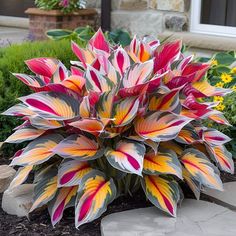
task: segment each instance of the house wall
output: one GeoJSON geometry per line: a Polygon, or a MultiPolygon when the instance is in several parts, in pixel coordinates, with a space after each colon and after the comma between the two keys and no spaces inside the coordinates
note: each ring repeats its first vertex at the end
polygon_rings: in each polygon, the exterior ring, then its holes
{"type": "MultiPolygon", "coordinates": [[[[149,35],[157,36],[157,34],[167,31],[180,32],[189,30],[189,18],[190,0],[112,0],[111,25],[112,29],[119,28],[126,29],[132,34],[136,34],[140,36],[148,34],[149,35]]],[[[92,0],[88,0],[88,7],[100,8],[101,1],[92,0]]]]}

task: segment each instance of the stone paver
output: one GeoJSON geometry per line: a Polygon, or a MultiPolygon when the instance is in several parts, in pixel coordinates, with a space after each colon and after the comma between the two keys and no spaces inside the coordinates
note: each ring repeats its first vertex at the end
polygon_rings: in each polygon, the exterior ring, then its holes
{"type": "Polygon", "coordinates": [[[101,228],[102,236],[236,236],[236,226],[235,222],[236,218],[236,213],[228,209],[208,202],[186,199],[178,210],[177,218],[173,218],[166,215],[154,207],[141,209],[137,209],[109,215],[104,218],[101,223],[101,228]]]}
{"type": "Polygon", "coordinates": [[[204,192],[205,195],[207,195],[209,199],[215,202],[220,205],[230,208],[232,210],[236,211],[236,182],[229,182],[223,184],[224,191],[219,191],[210,189],[204,192]]]}
{"type": "Polygon", "coordinates": [[[28,29],[17,28],[7,27],[1,27],[0,25],[0,47],[4,47],[14,43],[20,43],[24,41],[28,40],[29,36],[27,35],[29,34],[28,29]]]}
{"type": "Polygon", "coordinates": [[[9,186],[16,173],[16,171],[11,167],[7,165],[0,165],[0,193],[4,192],[9,186]]]}
{"type": "Polygon", "coordinates": [[[17,215],[18,217],[27,216],[28,216],[30,208],[31,208],[33,200],[33,193],[34,185],[32,184],[24,184],[17,187],[10,189],[6,190],[3,195],[2,202],[2,209],[9,214],[13,215],[17,215]]]}

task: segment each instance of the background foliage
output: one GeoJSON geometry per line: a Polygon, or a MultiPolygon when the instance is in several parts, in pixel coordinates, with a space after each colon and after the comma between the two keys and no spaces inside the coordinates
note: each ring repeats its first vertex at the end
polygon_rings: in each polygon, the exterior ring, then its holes
{"type": "Polygon", "coordinates": [[[200,58],[200,61],[205,62],[210,62],[212,66],[208,72],[207,77],[210,83],[215,86],[221,88],[231,88],[234,92],[224,97],[214,97],[214,101],[218,101],[219,105],[216,108],[217,110],[222,111],[229,122],[233,126],[218,125],[215,123],[209,121],[209,125],[225,133],[231,137],[232,141],[228,145],[229,150],[232,152],[234,157],[236,157],[236,103],[235,105],[236,97],[236,57],[235,52],[231,51],[232,52],[221,52],[217,53],[211,58],[200,58]]]}

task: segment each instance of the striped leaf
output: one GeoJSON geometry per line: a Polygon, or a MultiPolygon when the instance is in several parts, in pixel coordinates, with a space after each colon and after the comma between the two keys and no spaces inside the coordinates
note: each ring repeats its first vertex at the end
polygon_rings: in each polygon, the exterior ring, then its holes
{"type": "Polygon", "coordinates": [[[78,101],[75,99],[67,95],[61,93],[51,92],[41,92],[22,97],[21,96],[20,100],[27,105],[36,113],[40,116],[46,119],[53,120],[65,120],[74,118],[74,117],[79,115],[79,110],[78,101]]]}
{"type": "Polygon", "coordinates": [[[154,175],[167,174],[171,174],[175,175],[181,179],[182,179],[182,168],[177,156],[174,152],[167,149],[165,151],[164,149],[159,151],[156,155],[153,151],[146,153],[144,159],[143,170],[145,174],[154,175]]]}
{"type": "Polygon", "coordinates": [[[28,177],[29,173],[32,171],[33,167],[32,165],[30,165],[23,167],[19,168],[14,178],[11,182],[9,187],[7,188],[11,189],[16,187],[20,185],[25,182],[28,177]]]}
{"type": "Polygon", "coordinates": [[[116,187],[112,179],[106,180],[104,174],[98,171],[93,171],[85,176],[82,180],[79,190],[76,203],[75,216],[75,224],[76,228],[83,224],[90,222],[98,218],[106,211],[107,205],[115,199],[116,195],[116,187]]]}
{"type": "Polygon", "coordinates": [[[78,186],[80,183],[83,176],[92,170],[92,169],[88,163],[87,162],[83,162],[76,160],[72,160],[68,159],[70,160],[64,160],[59,167],[58,172],[58,186],[61,187],[78,186]]]}
{"type": "Polygon", "coordinates": [[[186,182],[194,194],[197,200],[201,199],[200,198],[201,187],[201,183],[199,182],[194,178],[193,177],[188,171],[188,170],[183,167],[182,169],[183,175],[183,177],[186,182]]]}
{"type": "Polygon", "coordinates": [[[36,139],[26,146],[26,147],[22,153],[18,157],[13,159],[11,163],[12,166],[15,165],[25,166],[30,165],[37,165],[42,163],[46,161],[51,158],[54,154],[53,150],[63,138],[61,135],[57,134],[51,134],[43,136],[42,136],[36,139]]]}
{"type": "Polygon", "coordinates": [[[76,193],[77,195],[78,186],[74,186],[72,187],[63,187],[58,190],[57,194],[53,200],[50,203],[48,207],[49,212],[51,217],[51,222],[53,226],[58,223],[61,219],[63,215],[63,213],[65,209],[74,205],[75,201],[76,193]]]}
{"type": "Polygon", "coordinates": [[[184,166],[194,179],[195,179],[203,185],[210,188],[221,190],[223,190],[222,182],[221,182],[218,169],[211,163],[203,153],[195,149],[189,149],[185,150],[181,158],[181,162],[182,162],[184,166]]]}
{"type": "Polygon", "coordinates": [[[123,126],[129,124],[135,117],[137,113],[139,106],[139,99],[138,99],[134,97],[130,97],[130,98],[123,99],[121,102],[117,103],[114,109],[113,118],[114,119],[113,122],[115,126],[123,126]]]}
{"type": "Polygon", "coordinates": [[[199,140],[200,138],[196,131],[195,130],[193,126],[189,125],[188,125],[184,127],[179,133],[176,139],[177,142],[184,144],[191,144],[199,140]]]}
{"type": "Polygon", "coordinates": [[[221,132],[214,129],[206,129],[208,130],[204,131],[202,137],[203,135],[203,140],[208,144],[211,146],[220,146],[232,140],[226,135],[222,133],[221,132]]]}
{"type": "Polygon", "coordinates": [[[124,88],[129,88],[134,87],[138,85],[143,84],[148,81],[151,74],[153,70],[153,60],[148,61],[143,63],[137,63],[131,66],[125,74],[123,79],[122,82],[124,88]]]}
{"type": "Polygon", "coordinates": [[[165,212],[166,212],[172,216],[176,217],[177,204],[180,198],[180,194],[178,185],[176,181],[172,180],[168,180],[159,176],[153,176],[145,175],[142,182],[142,186],[145,193],[148,199],[158,208],[165,212]]]}
{"type": "Polygon", "coordinates": [[[153,96],[150,101],[149,106],[149,110],[152,111],[171,111],[175,110],[180,103],[179,100],[179,92],[178,90],[174,90],[166,94],[157,96],[153,96]]]}
{"type": "Polygon", "coordinates": [[[156,113],[139,118],[139,119],[135,124],[135,130],[137,134],[146,139],[150,139],[157,142],[162,141],[166,141],[174,139],[178,134],[183,127],[191,121],[191,119],[186,117],[173,114],[166,112],[160,113],[162,112],[154,112],[156,113]]]}
{"type": "Polygon", "coordinates": [[[37,208],[39,208],[45,205],[50,201],[53,199],[56,194],[57,190],[57,173],[56,169],[52,168],[50,166],[43,170],[44,171],[39,172],[37,178],[34,180],[36,181],[35,185],[34,190],[33,204],[30,210],[30,212],[34,211],[37,208]]]}
{"type": "Polygon", "coordinates": [[[226,146],[214,146],[212,147],[208,146],[207,149],[210,155],[214,161],[218,164],[220,169],[223,171],[233,174],[234,174],[234,162],[232,156],[232,154],[224,147],[226,146]]]}
{"type": "Polygon", "coordinates": [[[53,120],[48,120],[43,118],[39,116],[31,116],[29,119],[32,126],[38,129],[43,130],[56,129],[60,128],[64,126],[64,122],[63,121],[53,120]]]}
{"type": "Polygon", "coordinates": [[[115,168],[124,172],[140,175],[142,175],[143,164],[143,160],[145,152],[145,146],[141,143],[129,140],[124,140],[126,141],[120,141],[116,146],[114,150],[110,148],[108,148],[105,154],[109,163],[115,168]]]}
{"type": "Polygon", "coordinates": [[[28,127],[24,128],[17,130],[10,136],[4,141],[7,143],[20,143],[26,141],[32,140],[42,135],[45,131],[45,130],[36,129],[32,127],[28,127]]]}
{"type": "Polygon", "coordinates": [[[123,48],[119,47],[116,51],[115,49],[114,55],[114,59],[113,57],[112,63],[117,71],[118,71],[121,76],[123,76],[126,70],[130,65],[130,61],[129,57],[127,53],[123,48]]]}
{"type": "Polygon", "coordinates": [[[97,119],[93,118],[84,118],[84,119],[73,122],[69,124],[69,125],[79,129],[83,131],[85,131],[91,133],[100,133],[104,130],[104,126],[103,122],[97,119]]]}
{"type": "Polygon", "coordinates": [[[58,144],[53,150],[53,152],[59,155],[64,158],[70,158],[81,161],[86,161],[95,159],[101,157],[104,153],[104,152],[103,148],[100,148],[97,142],[94,140],[82,135],[78,135],[74,134],[65,139],[58,144]]]}

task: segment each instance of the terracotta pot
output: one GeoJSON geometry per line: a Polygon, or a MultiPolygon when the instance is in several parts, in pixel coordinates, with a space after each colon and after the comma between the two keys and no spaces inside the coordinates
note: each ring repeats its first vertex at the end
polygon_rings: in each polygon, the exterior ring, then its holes
{"type": "Polygon", "coordinates": [[[72,30],[78,27],[83,26],[89,25],[95,28],[96,28],[96,24],[98,15],[96,10],[94,9],[82,9],[75,12],[69,14],[65,14],[58,10],[51,10],[49,11],[43,10],[36,8],[28,8],[25,12],[29,17],[29,29],[30,37],[34,40],[42,40],[47,39],[45,32],[50,29],[70,29],[72,30]]]}

